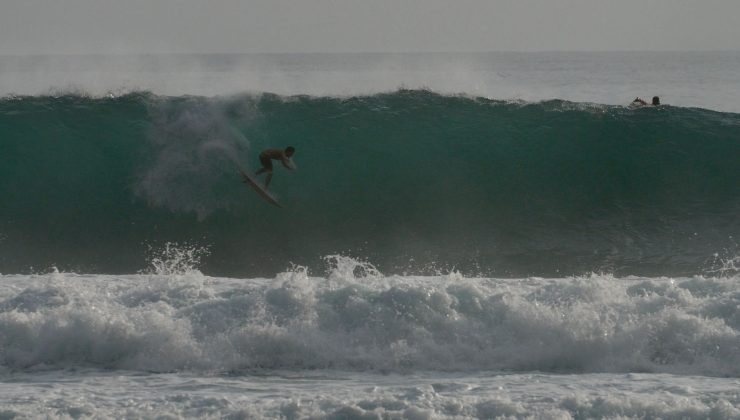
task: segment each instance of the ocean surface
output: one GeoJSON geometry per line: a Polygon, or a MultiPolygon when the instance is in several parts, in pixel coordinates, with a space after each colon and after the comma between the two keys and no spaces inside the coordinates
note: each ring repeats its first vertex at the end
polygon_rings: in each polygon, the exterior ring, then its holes
{"type": "Polygon", "coordinates": [[[657,53],[320,54],[125,56],[0,56],[0,418],[284,418],[293,419],[584,418],[740,419],[740,95],[740,52],[657,53]],[[295,172],[277,165],[270,189],[284,208],[270,206],[240,181],[238,170],[256,171],[261,149],[294,145],[295,172]],[[659,94],[662,107],[629,108],[636,95],[648,100],[659,94]]]}

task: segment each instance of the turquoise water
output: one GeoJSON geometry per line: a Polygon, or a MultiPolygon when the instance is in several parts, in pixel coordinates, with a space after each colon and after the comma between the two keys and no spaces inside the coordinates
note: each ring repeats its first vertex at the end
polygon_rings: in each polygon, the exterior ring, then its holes
{"type": "Polygon", "coordinates": [[[452,268],[468,274],[507,276],[584,274],[593,271],[629,275],[690,275],[715,270],[720,259],[734,256],[740,234],[740,114],[670,106],[640,109],[565,102],[511,103],[466,96],[442,95],[422,90],[401,90],[390,93],[342,98],[261,94],[211,97],[138,94],[96,99],[80,96],[7,97],[0,105],[0,273],[58,269],[82,272],[129,273],[145,268],[151,249],[173,241],[203,250],[202,271],[215,275],[270,275],[292,263],[315,267],[323,266],[322,256],[339,253],[374,262],[384,272],[423,274],[452,268]],[[271,188],[285,208],[273,208],[238,181],[237,167],[255,170],[260,149],[296,146],[296,172],[277,166],[271,188]]]}

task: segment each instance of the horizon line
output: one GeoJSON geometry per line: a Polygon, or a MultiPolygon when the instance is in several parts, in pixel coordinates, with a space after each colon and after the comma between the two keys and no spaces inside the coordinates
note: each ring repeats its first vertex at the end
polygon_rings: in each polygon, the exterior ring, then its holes
{"type": "Polygon", "coordinates": [[[662,50],[502,50],[458,51],[339,51],[284,52],[228,52],[224,51],[214,52],[193,52],[176,51],[162,52],[56,52],[52,53],[44,52],[0,52],[0,56],[14,56],[18,57],[35,56],[134,56],[175,55],[179,56],[192,55],[404,55],[427,54],[485,54],[508,53],[533,54],[560,53],[723,53],[740,53],[740,49],[692,50],[664,49],[662,50]]]}

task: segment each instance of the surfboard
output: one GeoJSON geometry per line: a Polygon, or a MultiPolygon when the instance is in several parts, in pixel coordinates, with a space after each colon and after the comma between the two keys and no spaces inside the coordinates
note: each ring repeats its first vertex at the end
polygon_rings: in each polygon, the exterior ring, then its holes
{"type": "Polygon", "coordinates": [[[262,188],[258,181],[253,178],[242,170],[240,169],[239,171],[243,179],[243,182],[251,187],[264,199],[269,203],[281,208],[283,208],[272,195],[268,192],[262,188]]]}

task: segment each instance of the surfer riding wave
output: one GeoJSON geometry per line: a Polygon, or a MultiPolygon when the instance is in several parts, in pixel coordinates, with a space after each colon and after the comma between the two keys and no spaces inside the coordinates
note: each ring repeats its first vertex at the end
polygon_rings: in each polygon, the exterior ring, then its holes
{"type": "Polygon", "coordinates": [[[272,160],[280,160],[284,167],[290,170],[294,170],[294,166],[291,159],[295,152],[295,147],[289,146],[283,150],[279,149],[267,149],[261,152],[259,156],[260,162],[262,166],[255,174],[255,176],[263,173],[267,173],[264,185],[264,189],[267,190],[273,174],[273,167],[272,160]]]}

